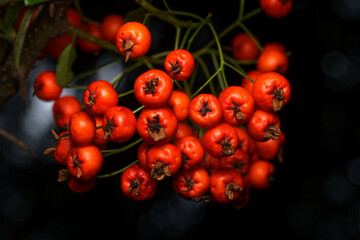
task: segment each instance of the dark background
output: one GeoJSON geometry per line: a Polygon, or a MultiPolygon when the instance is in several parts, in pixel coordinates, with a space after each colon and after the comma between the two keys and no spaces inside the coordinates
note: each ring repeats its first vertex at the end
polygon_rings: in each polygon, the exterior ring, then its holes
{"type": "MultiPolygon", "coordinates": [[[[28,143],[41,157],[35,158],[7,141],[0,139],[0,239],[84,239],[88,237],[103,239],[128,237],[136,239],[193,239],[213,237],[248,239],[256,239],[268,237],[285,237],[289,239],[360,239],[360,159],[359,150],[360,119],[358,112],[360,76],[360,2],[353,0],[295,0],[291,14],[283,19],[271,19],[262,13],[244,23],[264,43],[274,41],[284,44],[291,52],[289,69],[286,75],[292,85],[292,97],[289,103],[280,113],[282,129],[286,135],[285,160],[282,164],[276,163],[275,180],[267,190],[251,192],[250,202],[245,208],[237,210],[228,205],[196,203],[173,195],[170,181],[161,182],[159,192],[149,201],[135,202],[125,197],[120,191],[118,177],[98,180],[94,188],[89,193],[79,194],[71,192],[66,185],[56,182],[59,167],[51,157],[41,155],[44,149],[53,145],[50,129],[55,128],[50,115],[52,105],[32,98],[27,109],[19,96],[15,96],[0,112],[0,124],[28,143]]],[[[212,21],[218,33],[237,17],[238,1],[215,2],[203,1],[169,1],[169,6],[175,10],[190,11],[205,17],[210,11],[213,15],[212,21]]],[[[103,0],[100,4],[91,4],[86,1],[80,1],[87,17],[100,20],[110,12],[124,14],[138,6],[133,2],[103,0]]],[[[151,52],[173,45],[173,40],[168,38],[174,33],[171,26],[154,19],[150,23],[153,40],[151,52]]],[[[119,155],[105,163],[103,173],[109,172],[131,161],[136,150],[132,149],[128,154],[119,155]]],[[[34,71],[29,77],[29,90],[37,70],[54,69],[54,63],[47,58],[35,64],[34,71]]],[[[78,68],[89,69],[96,57],[80,54],[76,63],[78,68]]],[[[205,29],[194,44],[194,48],[205,43],[210,33],[205,29]]],[[[245,12],[259,7],[257,1],[247,0],[245,12]]],[[[235,83],[240,77],[229,71],[230,81],[235,83]]],[[[222,40],[222,45],[230,45],[231,34],[222,40]]],[[[108,53],[101,53],[100,60],[115,57],[108,53]]],[[[131,86],[131,74],[127,83],[123,83],[122,90],[131,86]]],[[[162,1],[153,1],[158,7],[163,8],[162,1]]],[[[114,69],[110,69],[106,72],[110,80],[114,69]]],[[[131,99],[123,99],[124,104],[131,104],[131,99]]],[[[232,34],[243,31],[239,27],[232,34]]],[[[82,93],[68,91],[78,96],[82,93]]]]}

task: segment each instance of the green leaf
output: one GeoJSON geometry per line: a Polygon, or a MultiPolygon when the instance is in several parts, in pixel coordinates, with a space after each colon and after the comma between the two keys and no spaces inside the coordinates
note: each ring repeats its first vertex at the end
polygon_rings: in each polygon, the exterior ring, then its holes
{"type": "Polygon", "coordinates": [[[30,6],[39,4],[40,3],[47,2],[50,0],[24,0],[25,7],[26,6],[30,6]]]}
{"type": "Polygon", "coordinates": [[[30,7],[32,8],[27,9],[21,22],[19,30],[16,37],[14,48],[14,56],[15,66],[18,70],[20,66],[20,59],[26,34],[32,15],[34,8],[30,7]]]}
{"type": "Polygon", "coordinates": [[[141,8],[138,8],[128,12],[124,17],[124,22],[143,22],[145,15],[147,12],[144,8],[140,7],[141,8]]]}
{"type": "Polygon", "coordinates": [[[56,80],[57,84],[63,87],[67,86],[70,82],[72,82],[74,78],[74,74],[72,71],[72,66],[77,56],[76,50],[74,45],[75,44],[71,43],[64,49],[59,58],[56,67],[56,80]]]}

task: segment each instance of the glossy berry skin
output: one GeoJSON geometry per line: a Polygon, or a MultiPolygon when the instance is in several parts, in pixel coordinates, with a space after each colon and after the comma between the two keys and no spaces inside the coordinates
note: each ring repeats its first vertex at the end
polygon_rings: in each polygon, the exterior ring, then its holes
{"type": "Polygon", "coordinates": [[[147,152],[150,148],[153,145],[146,142],[147,141],[142,141],[138,148],[137,153],[137,159],[139,160],[139,164],[143,169],[148,170],[147,167],[146,158],[147,152]]]}
{"type": "Polygon", "coordinates": [[[250,138],[251,136],[254,140],[263,142],[268,140],[270,139],[277,140],[281,133],[280,124],[280,119],[279,117],[276,113],[272,112],[268,112],[260,109],[256,109],[250,121],[247,124],[247,128],[250,138]]]}
{"type": "Polygon", "coordinates": [[[194,136],[187,136],[180,138],[175,141],[174,144],[181,152],[182,154],[182,169],[188,170],[200,167],[205,155],[205,150],[202,143],[200,139],[194,136]]]}
{"type": "Polygon", "coordinates": [[[115,106],[108,109],[105,113],[103,117],[103,121],[104,129],[105,139],[109,138],[111,141],[119,143],[125,142],[132,138],[136,131],[136,118],[133,112],[129,109],[125,107],[121,106],[115,106]]]}
{"type": "Polygon", "coordinates": [[[287,71],[289,66],[289,62],[287,57],[285,53],[277,50],[268,50],[261,53],[258,58],[257,63],[256,65],[258,70],[264,72],[277,72],[281,74],[285,74],[287,71]]]}
{"type": "Polygon", "coordinates": [[[205,168],[210,174],[217,169],[220,168],[220,159],[222,158],[217,158],[210,155],[211,154],[206,153],[205,155],[203,167],[204,166],[205,168]]]}
{"type": "Polygon", "coordinates": [[[124,22],[124,19],[122,15],[116,14],[110,14],[106,16],[105,16],[101,23],[101,28],[103,39],[115,44],[116,40],[117,33],[119,29],[124,22]]]}
{"type": "MultiPolygon", "coordinates": [[[[244,88],[251,94],[252,94],[252,92],[253,82],[252,82],[248,79],[245,77],[243,77],[241,82],[240,86],[244,88]]],[[[250,70],[247,74],[248,77],[254,81],[256,80],[257,76],[259,76],[262,72],[256,69],[252,70],[250,70]]]]}
{"type": "Polygon", "coordinates": [[[196,136],[196,133],[194,129],[186,123],[182,122],[178,122],[178,126],[177,131],[174,137],[177,139],[178,139],[185,136],[196,136]]]}
{"type": "Polygon", "coordinates": [[[158,108],[145,108],[141,111],[136,123],[137,132],[143,140],[151,144],[161,144],[166,143],[172,140],[175,135],[177,131],[178,121],[176,117],[170,108],[166,106],[158,108]]]}
{"type": "MultiPolygon", "coordinates": [[[[81,38],[77,38],[77,44],[80,50],[84,52],[91,53],[96,53],[100,51],[101,49],[102,48],[98,45],[94,43],[87,40],[81,38]]],[[[102,39],[102,36],[101,29],[100,25],[88,22],[88,23],[85,24],[81,26],[81,29],[86,32],[94,36],[94,37],[102,39]]]]}
{"type": "Polygon", "coordinates": [[[236,201],[239,197],[243,189],[243,180],[241,174],[234,169],[230,168],[220,168],[210,173],[210,192],[215,201],[221,203],[230,203],[236,201]]]}
{"type": "Polygon", "coordinates": [[[152,178],[160,181],[166,178],[170,177],[174,175],[181,169],[182,159],[181,153],[179,149],[175,145],[171,143],[167,143],[159,145],[153,145],[147,152],[147,169],[149,169],[152,178]]]}
{"type": "Polygon", "coordinates": [[[235,131],[236,130],[238,137],[239,142],[238,145],[238,149],[240,149],[249,154],[250,154],[249,147],[250,149],[250,137],[246,129],[242,127],[234,126],[235,131]]]}
{"type": "Polygon", "coordinates": [[[259,160],[252,163],[249,168],[247,175],[249,182],[249,183],[251,187],[258,190],[262,190],[268,188],[272,179],[275,169],[274,165],[271,162],[263,160],[259,160]]]}
{"type": "Polygon", "coordinates": [[[73,144],[69,137],[69,133],[68,131],[64,131],[62,132],[61,133],[56,140],[55,146],[56,150],[53,152],[53,156],[57,163],[61,164],[62,165],[66,165],[67,163],[67,156],[70,150],[73,146],[73,144]]]}
{"type": "Polygon", "coordinates": [[[238,86],[229,86],[220,92],[219,97],[218,97],[221,104],[222,109],[223,113],[223,122],[233,126],[238,125],[242,125],[247,123],[251,117],[255,109],[255,102],[252,96],[245,88],[238,86]]]}
{"type": "Polygon", "coordinates": [[[173,83],[169,75],[165,72],[161,70],[155,69],[151,69],[138,76],[134,83],[134,95],[136,99],[139,103],[148,107],[161,107],[167,104],[172,94],[173,90],[173,83]]]}
{"type": "Polygon", "coordinates": [[[238,146],[238,138],[236,130],[232,126],[225,123],[221,123],[214,127],[207,129],[204,134],[203,139],[203,144],[205,149],[208,153],[214,157],[219,157],[230,156],[234,153],[238,146]]]}
{"type": "Polygon", "coordinates": [[[266,111],[276,112],[281,110],[289,101],[291,97],[291,89],[289,81],[282,75],[278,73],[274,72],[267,72],[259,75],[256,80],[253,86],[253,95],[256,105],[260,108],[266,111]]]}
{"type": "Polygon", "coordinates": [[[185,93],[179,90],[173,90],[172,94],[167,104],[172,110],[180,123],[188,119],[189,115],[189,106],[191,101],[188,95],[185,93]]]}
{"type": "Polygon", "coordinates": [[[158,188],[158,184],[156,180],[151,178],[150,173],[142,168],[139,164],[136,164],[131,166],[124,171],[121,176],[121,189],[124,194],[128,197],[135,200],[146,200],[154,196],[158,188]]]}
{"type": "Polygon", "coordinates": [[[97,176],[101,169],[103,164],[103,157],[101,152],[96,146],[92,145],[86,145],[84,146],[73,147],[69,152],[67,159],[67,167],[71,176],[75,177],[78,179],[85,181],[92,179],[97,176]]]}
{"type": "Polygon", "coordinates": [[[70,118],[73,114],[78,112],[81,111],[81,104],[78,99],[74,97],[69,95],[65,95],[65,96],[60,97],[57,99],[55,101],[52,108],[53,116],[55,122],[58,127],[63,130],[66,130],[69,123],[70,118]]]}
{"type": "Polygon", "coordinates": [[[176,191],[182,196],[186,198],[192,199],[193,198],[197,198],[201,196],[207,192],[210,186],[210,177],[207,171],[203,167],[199,167],[191,170],[181,170],[174,176],[173,180],[173,184],[176,191]]]}
{"type": "Polygon", "coordinates": [[[85,111],[81,111],[71,115],[69,122],[69,126],[70,138],[73,143],[78,146],[84,146],[92,143],[94,138],[95,138],[96,127],[96,123],[94,117],[87,112],[85,111]]]}
{"type": "Polygon", "coordinates": [[[189,116],[192,121],[198,126],[204,128],[209,128],[217,125],[221,122],[223,117],[223,113],[220,101],[215,95],[207,93],[203,93],[198,95],[191,100],[189,107],[190,111],[189,112],[189,116]]]}
{"type": "Polygon", "coordinates": [[[195,63],[194,59],[191,53],[184,49],[177,49],[172,51],[166,56],[164,64],[165,71],[174,79],[178,81],[183,81],[189,78],[192,74],[194,69],[195,63]]]}
{"type": "Polygon", "coordinates": [[[146,26],[141,23],[137,22],[127,22],[120,27],[117,34],[116,39],[116,45],[121,54],[125,56],[125,61],[131,58],[137,58],[143,56],[147,53],[150,48],[151,44],[151,36],[150,32],[146,26]]]}
{"type": "Polygon", "coordinates": [[[102,150],[102,149],[106,149],[106,146],[110,139],[105,137],[104,129],[103,118],[102,116],[94,116],[95,121],[96,125],[95,138],[94,136],[93,144],[102,150]]]}
{"type": "Polygon", "coordinates": [[[280,140],[280,136],[278,140],[269,139],[268,141],[262,142],[256,142],[256,151],[258,155],[258,157],[264,160],[272,161],[273,160],[278,156],[281,144],[280,140]]]}
{"type": "Polygon", "coordinates": [[[45,52],[53,58],[53,59],[58,60],[61,54],[66,47],[73,42],[73,38],[71,35],[67,34],[63,34],[53,37],[46,47],[45,52]]]}
{"type": "Polygon", "coordinates": [[[62,91],[62,87],[57,84],[56,81],[56,73],[51,71],[44,71],[39,74],[36,78],[33,86],[35,95],[40,99],[46,101],[50,101],[55,100],[60,97],[62,91]]]}
{"type": "Polygon", "coordinates": [[[238,60],[253,60],[257,59],[257,58],[260,53],[260,51],[256,44],[250,36],[246,33],[237,33],[233,38],[231,44],[233,49],[232,52],[234,58],[238,60]]]}
{"type": "Polygon", "coordinates": [[[287,16],[290,12],[292,8],[293,1],[291,0],[259,0],[260,6],[265,13],[267,15],[272,18],[278,19],[287,16]]]}
{"type": "Polygon", "coordinates": [[[250,158],[247,152],[244,151],[238,148],[233,155],[220,158],[220,162],[219,167],[222,168],[232,168],[236,170],[243,176],[245,176],[249,168],[250,164],[250,158]]]}
{"type": "Polygon", "coordinates": [[[85,180],[80,180],[75,177],[71,176],[68,182],[68,186],[71,191],[72,189],[72,191],[80,194],[85,193],[91,190],[94,186],[96,182],[96,178],[93,178],[89,180],[83,181],[85,180]]]}
{"type": "Polygon", "coordinates": [[[89,113],[93,115],[100,116],[104,114],[108,109],[114,106],[118,105],[118,95],[113,87],[108,81],[102,80],[98,80],[93,82],[92,82],[84,92],[83,97],[83,102],[86,109],[89,113]]]}

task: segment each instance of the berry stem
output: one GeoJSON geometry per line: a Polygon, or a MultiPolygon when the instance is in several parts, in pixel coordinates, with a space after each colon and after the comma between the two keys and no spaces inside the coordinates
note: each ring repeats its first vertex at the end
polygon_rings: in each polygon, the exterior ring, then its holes
{"type": "Polygon", "coordinates": [[[123,168],[113,172],[107,174],[99,175],[96,177],[100,179],[102,178],[106,178],[114,176],[121,173],[127,169],[128,168],[138,163],[139,161],[140,160],[136,160],[134,161],[123,168]]]}
{"type": "Polygon", "coordinates": [[[224,64],[232,69],[238,73],[242,76],[246,78],[251,82],[254,83],[254,80],[250,78],[244,73],[236,68],[230,64],[226,62],[224,62],[224,64]]]}
{"type": "Polygon", "coordinates": [[[120,98],[130,94],[134,92],[133,88],[132,90],[130,90],[124,93],[118,95],[118,98],[120,98]]]}
{"type": "Polygon", "coordinates": [[[249,35],[257,46],[260,51],[262,52],[264,51],[263,48],[259,42],[252,33],[242,22],[238,22],[238,26],[240,26],[244,31],[245,32],[249,35]]]}
{"type": "Polygon", "coordinates": [[[132,147],[140,143],[143,139],[141,138],[123,147],[116,149],[105,150],[101,150],[102,153],[106,153],[104,155],[104,157],[107,157],[118,153],[123,152],[132,147]]]}

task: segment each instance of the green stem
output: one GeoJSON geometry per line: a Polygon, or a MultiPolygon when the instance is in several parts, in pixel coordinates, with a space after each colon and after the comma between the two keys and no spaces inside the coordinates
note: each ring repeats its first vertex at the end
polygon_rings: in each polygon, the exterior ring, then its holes
{"type": "Polygon", "coordinates": [[[114,176],[121,173],[127,169],[128,168],[138,163],[139,161],[140,160],[135,160],[135,161],[131,163],[123,168],[113,172],[107,174],[99,175],[96,177],[100,179],[102,178],[106,178],[114,176]]]}
{"type": "MultiPolygon", "coordinates": [[[[217,74],[218,80],[221,90],[224,90],[228,86],[226,82],[223,78],[221,74],[217,74]]],[[[216,69],[220,68],[219,64],[215,55],[216,54],[211,54],[212,61],[215,68],[216,69]]]]}
{"type": "Polygon", "coordinates": [[[152,5],[152,4],[145,0],[135,0],[136,3],[151,13],[147,13],[146,15],[153,15],[175,26],[187,28],[192,22],[190,21],[185,21],[175,18],[172,13],[174,12],[172,11],[163,11],[156,7],[152,5]]]}
{"type": "Polygon", "coordinates": [[[175,50],[179,48],[179,44],[181,32],[181,28],[180,27],[176,27],[175,43],[174,48],[175,50]]]}
{"type": "Polygon", "coordinates": [[[135,114],[145,108],[145,106],[143,105],[133,111],[134,115],[135,114]]]}
{"type": "MultiPolygon", "coordinates": [[[[201,57],[197,57],[196,59],[200,65],[203,71],[206,78],[207,79],[211,78],[210,73],[206,64],[201,57]]],[[[213,95],[217,95],[215,87],[213,82],[211,82],[213,81],[209,82],[209,85],[210,91],[213,95]]]]}
{"type": "Polygon", "coordinates": [[[241,22],[238,22],[238,24],[244,31],[245,32],[249,35],[257,46],[260,51],[262,52],[264,51],[263,48],[259,42],[249,29],[241,22]]]}
{"type": "Polygon", "coordinates": [[[195,28],[195,26],[196,25],[192,24],[186,29],[186,31],[182,39],[182,41],[179,48],[182,49],[184,49],[185,45],[186,42],[190,34],[191,30],[195,28]]]}
{"type": "Polygon", "coordinates": [[[178,81],[173,79],[173,83],[182,91],[185,92],[184,88],[182,87],[178,81]]]}
{"type": "Polygon", "coordinates": [[[132,90],[130,90],[124,93],[118,95],[118,98],[120,98],[130,94],[134,92],[133,88],[132,90]]]}
{"type": "Polygon", "coordinates": [[[188,41],[188,44],[186,50],[190,51],[189,50],[191,45],[197,35],[204,26],[206,23],[207,25],[211,17],[211,14],[208,14],[207,16],[201,23],[197,28],[196,30],[188,41]]]}
{"type": "Polygon", "coordinates": [[[230,64],[226,62],[224,62],[224,66],[225,65],[229,67],[238,73],[242,76],[246,78],[251,82],[254,83],[254,80],[250,78],[244,73],[236,68],[230,64]]]}
{"type": "Polygon", "coordinates": [[[208,84],[211,82],[214,77],[216,77],[219,72],[223,70],[220,68],[204,83],[194,94],[192,94],[191,98],[193,98],[203,90],[207,85],[208,84]]]}
{"type": "Polygon", "coordinates": [[[144,140],[141,138],[121,148],[117,149],[105,150],[101,150],[102,153],[106,153],[104,155],[104,157],[107,157],[118,153],[123,152],[132,147],[138,144],[142,141],[144,140]]]}

